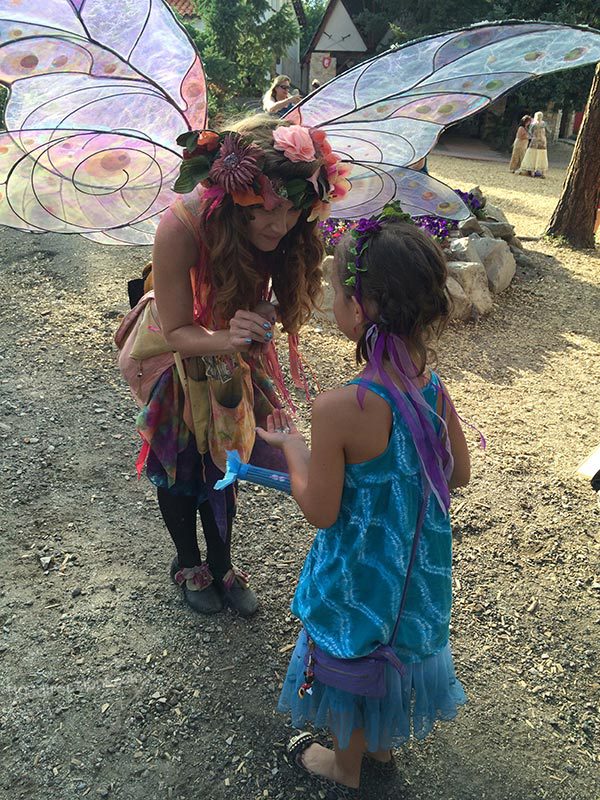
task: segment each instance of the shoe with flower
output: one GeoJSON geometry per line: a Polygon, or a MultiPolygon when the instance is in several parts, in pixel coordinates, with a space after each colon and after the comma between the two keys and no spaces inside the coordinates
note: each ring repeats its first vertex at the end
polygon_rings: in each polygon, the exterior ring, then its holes
{"type": "Polygon", "coordinates": [[[204,562],[197,566],[180,568],[177,558],[173,558],[170,571],[171,577],[182,589],[185,602],[195,611],[202,614],[214,614],[223,610],[223,602],[207,563],[204,562]]]}
{"type": "Polygon", "coordinates": [[[249,574],[233,566],[223,577],[220,582],[221,586],[221,593],[224,605],[229,607],[238,613],[243,617],[248,617],[255,613],[258,607],[258,600],[255,593],[249,587],[249,574]]]}

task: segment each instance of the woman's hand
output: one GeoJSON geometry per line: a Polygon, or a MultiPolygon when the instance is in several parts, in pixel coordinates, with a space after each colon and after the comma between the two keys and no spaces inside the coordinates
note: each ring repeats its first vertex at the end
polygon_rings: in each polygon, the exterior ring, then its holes
{"type": "Polygon", "coordinates": [[[278,308],[272,303],[263,299],[252,309],[254,313],[258,314],[273,324],[277,321],[278,308]]]}
{"type": "Polygon", "coordinates": [[[260,427],[255,430],[260,438],[272,446],[278,449],[283,449],[284,445],[294,441],[304,444],[304,440],[291,418],[287,415],[285,411],[280,409],[274,409],[273,414],[269,415],[267,419],[267,431],[260,427]]]}
{"type": "Polygon", "coordinates": [[[274,313],[262,314],[255,311],[238,310],[229,322],[229,333],[232,346],[238,351],[244,352],[248,351],[256,344],[263,346],[271,343],[273,337],[274,313]]]}

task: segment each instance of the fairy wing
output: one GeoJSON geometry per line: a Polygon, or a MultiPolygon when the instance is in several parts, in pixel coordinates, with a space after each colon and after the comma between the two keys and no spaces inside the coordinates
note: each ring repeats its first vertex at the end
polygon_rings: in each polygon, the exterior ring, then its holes
{"type": "Polygon", "coordinates": [[[600,61],[600,31],[545,22],[512,22],[508,23],[483,23],[472,27],[419,40],[388,51],[356,66],[325,84],[298,104],[286,117],[294,122],[325,129],[335,153],[353,166],[349,179],[353,188],[334,208],[336,217],[351,218],[376,213],[387,201],[398,200],[412,215],[433,214],[458,219],[465,215],[464,207],[444,184],[405,168],[428,154],[446,127],[482,110],[523,81],[548,73],[600,61]]]}
{"type": "MultiPolygon", "coordinates": [[[[206,88],[202,66],[194,47],[162,0],[120,0],[116,5],[99,0],[0,0],[0,81],[9,87],[5,132],[0,133],[0,224],[35,232],[78,233],[101,243],[151,244],[158,217],[174,198],[171,188],[180,165],[180,153],[173,149],[176,137],[184,129],[204,128],[206,121],[206,88]]],[[[326,129],[336,152],[351,165],[352,191],[334,207],[336,217],[358,217],[378,212],[386,202],[396,199],[414,216],[431,213],[460,220],[469,212],[448,186],[405,167],[427,154],[445,127],[479,110],[522,81],[536,75],[596,61],[600,58],[598,32],[547,23],[487,24],[422,40],[384,54],[348,71],[306,98],[289,116],[291,120],[326,129]]]]}
{"type": "Polygon", "coordinates": [[[182,159],[174,141],[183,130],[206,126],[206,87],[202,64],[189,38],[162,0],[119,0],[118,4],[97,0],[0,0],[0,81],[8,87],[9,95],[5,116],[6,131],[0,134],[0,224],[34,232],[78,233],[96,241],[114,244],[151,244],[159,215],[176,197],[171,189],[182,159]]]}

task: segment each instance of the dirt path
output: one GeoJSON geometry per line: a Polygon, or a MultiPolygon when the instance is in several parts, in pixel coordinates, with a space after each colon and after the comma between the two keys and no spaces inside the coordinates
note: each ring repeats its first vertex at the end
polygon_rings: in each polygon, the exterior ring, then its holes
{"type": "MultiPolygon", "coordinates": [[[[290,730],[273,709],[297,625],[287,612],[293,585],[313,534],[290,500],[270,491],[243,487],[236,541],[263,605],[250,623],[226,614],[206,620],[187,613],[167,577],[171,550],[148,485],[134,480],[133,405],[115,370],[111,339],[118,314],[126,308],[125,283],[147,259],[146,250],[101,248],[79,239],[27,236],[2,229],[0,438],[2,443],[0,638],[0,761],[0,799],[64,800],[104,797],[131,800],[309,798],[306,782],[289,771],[280,755],[290,730]]],[[[455,498],[455,605],[453,637],[458,672],[471,701],[455,722],[441,727],[429,740],[399,752],[401,779],[390,795],[408,800],[576,800],[597,797],[598,677],[597,673],[599,508],[588,484],[573,477],[574,466],[598,443],[599,253],[580,254],[535,243],[532,268],[520,274],[486,320],[448,330],[439,349],[440,367],[463,414],[485,432],[489,445],[485,455],[473,445],[473,483],[455,498]]],[[[432,157],[432,173],[465,190],[477,182],[526,236],[539,236],[560,191],[562,172],[552,168],[547,182],[509,175],[505,165],[432,157]]],[[[351,375],[352,348],[321,322],[308,330],[303,348],[325,388],[351,375]]]]}

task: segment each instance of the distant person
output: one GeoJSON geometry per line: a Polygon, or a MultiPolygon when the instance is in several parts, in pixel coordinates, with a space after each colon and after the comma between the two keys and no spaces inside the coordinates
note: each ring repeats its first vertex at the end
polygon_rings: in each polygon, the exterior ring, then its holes
{"type": "Polygon", "coordinates": [[[523,158],[520,169],[520,173],[526,173],[531,177],[545,178],[548,167],[546,130],[546,124],[543,120],[543,113],[539,111],[534,114],[534,120],[529,127],[530,144],[523,158]]]}
{"type": "Polygon", "coordinates": [[[311,82],[311,91],[314,91],[320,87],[321,83],[317,79],[313,79],[311,82]]]}
{"type": "Polygon", "coordinates": [[[528,148],[530,140],[529,127],[532,121],[531,116],[526,115],[521,118],[519,126],[517,129],[512,151],[512,155],[509,167],[510,171],[514,173],[518,171],[528,148]]]}
{"type": "Polygon", "coordinates": [[[272,82],[269,88],[263,97],[263,108],[265,112],[282,117],[296,105],[301,98],[297,90],[291,93],[291,83],[290,78],[286,75],[278,75],[272,82]]]}

